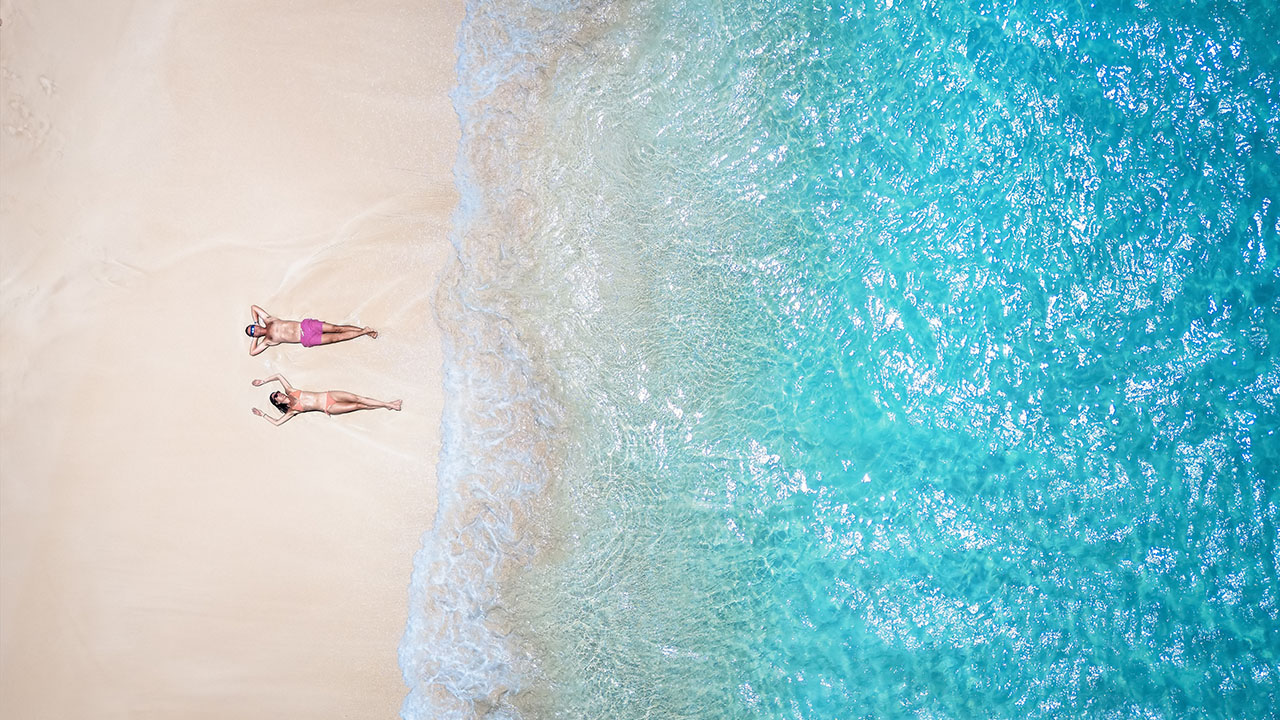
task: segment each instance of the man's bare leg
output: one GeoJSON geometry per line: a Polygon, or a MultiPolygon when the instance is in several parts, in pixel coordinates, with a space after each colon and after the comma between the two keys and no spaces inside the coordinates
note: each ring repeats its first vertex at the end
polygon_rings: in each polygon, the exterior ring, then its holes
{"type": "Polygon", "coordinates": [[[322,322],[322,331],[325,333],[334,333],[366,330],[369,328],[364,328],[352,325],[339,325],[322,322]]]}
{"type": "Polygon", "coordinates": [[[329,344],[349,340],[363,335],[367,335],[376,339],[378,333],[371,328],[360,328],[353,326],[335,326],[325,323],[320,344],[329,344]]]}

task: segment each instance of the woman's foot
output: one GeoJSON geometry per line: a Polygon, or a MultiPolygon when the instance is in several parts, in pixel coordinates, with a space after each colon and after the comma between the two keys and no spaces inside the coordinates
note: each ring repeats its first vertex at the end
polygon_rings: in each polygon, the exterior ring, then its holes
{"type": "Polygon", "coordinates": [[[397,400],[389,403],[389,409],[397,411],[401,411],[402,400],[397,400]]]}

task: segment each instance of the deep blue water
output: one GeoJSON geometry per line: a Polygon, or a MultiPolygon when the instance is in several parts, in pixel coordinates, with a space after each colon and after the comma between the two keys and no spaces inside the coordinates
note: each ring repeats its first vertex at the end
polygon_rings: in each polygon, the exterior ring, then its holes
{"type": "Polygon", "coordinates": [[[441,512],[419,555],[401,664],[411,689],[404,716],[567,718],[1268,718],[1280,708],[1280,263],[1280,10],[1268,3],[715,2],[535,3],[472,1],[459,43],[458,256],[439,293],[447,356],[441,512]]]}

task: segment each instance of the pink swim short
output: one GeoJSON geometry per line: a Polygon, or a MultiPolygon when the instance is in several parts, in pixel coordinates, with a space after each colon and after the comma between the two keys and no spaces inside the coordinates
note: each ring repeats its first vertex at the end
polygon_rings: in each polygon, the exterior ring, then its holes
{"type": "Polygon", "coordinates": [[[308,318],[301,321],[300,325],[302,330],[301,343],[304,347],[313,347],[322,343],[323,333],[323,327],[322,322],[315,319],[308,318]]]}

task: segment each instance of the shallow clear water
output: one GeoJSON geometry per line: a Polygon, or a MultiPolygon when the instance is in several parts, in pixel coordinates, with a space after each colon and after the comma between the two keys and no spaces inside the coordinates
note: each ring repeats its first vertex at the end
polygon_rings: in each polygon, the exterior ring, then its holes
{"type": "Polygon", "coordinates": [[[1070,3],[724,3],[694,0],[619,4],[471,2],[461,37],[458,262],[440,289],[448,359],[441,512],[417,559],[409,626],[401,651],[408,717],[660,717],[664,718],[1275,717],[1280,701],[1280,356],[1280,43],[1280,11],[1265,3],[1145,3],[1109,8],[1070,3]]]}

